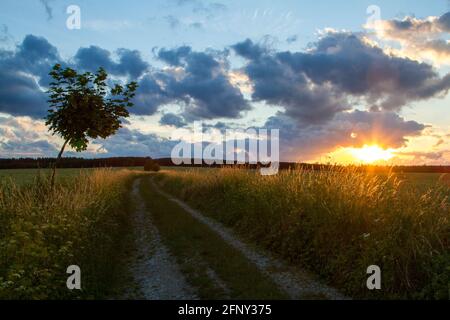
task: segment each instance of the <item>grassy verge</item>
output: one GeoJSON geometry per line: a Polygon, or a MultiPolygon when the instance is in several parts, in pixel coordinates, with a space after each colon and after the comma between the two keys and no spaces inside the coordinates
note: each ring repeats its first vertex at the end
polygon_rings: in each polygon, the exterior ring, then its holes
{"type": "Polygon", "coordinates": [[[450,290],[450,206],[448,198],[449,188],[442,184],[435,184],[423,191],[415,188],[402,187],[403,183],[394,176],[378,176],[351,168],[315,172],[298,170],[283,171],[274,176],[261,176],[249,170],[227,169],[204,171],[166,171],[156,175],[165,190],[177,195],[205,213],[237,231],[250,240],[269,249],[292,263],[301,265],[317,273],[330,284],[355,297],[378,298],[449,299],[450,290]],[[366,286],[366,268],[374,264],[380,266],[382,273],[382,290],[369,291],[366,286]]]}
{"type": "Polygon", "coordinates": [[[33,183],[18,186],[10,180],[1,182],[0,187],[0,299],[53,299],[102,298],[111,294],[110,289],[113,287],[115,276],[120,270],[120,242],[129,229],[126,201],[130,184],[134,174],[128,170],[94,170],[87,173],[82,173],[70,182],[58,185],[52,191],[46,178],[36,178],[33,183]],[[70,265],[78,265],[81,269],[81,290],[70,291],[66,287],[67,274],[65,269],[70,265]]]}
{"type": "Polygon", "coordinates": [[[240,299],[280,299],[287,298],[278,288],[238,251],[225,242],[208,227],[195,219],[176,204],[155,191],[150,179],[146,177],[141,184],[142,195],[164,242],[176,258],[188,280],[198,291],[200,298],[217,299],[229,298],[240,299]]]}

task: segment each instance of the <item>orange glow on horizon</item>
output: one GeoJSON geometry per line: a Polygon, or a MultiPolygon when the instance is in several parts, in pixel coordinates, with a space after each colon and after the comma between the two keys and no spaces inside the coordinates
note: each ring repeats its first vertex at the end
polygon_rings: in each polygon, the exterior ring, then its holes
{"type": "MultiPolygon", "coordinates": [[[[385,149],[375,144],[367,144],[363,146],[358,148],[354,147],[342,147],[328,154],[327,158],[329,162],[333,163],[346,164],[386,164],[387,161],[392,160],[397,157],[396,149],[389,148],[385,149]]],[[[323,162],[323,159],[319,159],[321,160],[317,162],[323,162]]]]}
{"type": "Polygon", "coordinates": [[[349,148],[350,154],[357,160],[364,163],[370,164],[374,163],[378,161],[386,161],[391,159],[395,156],[393,155],[394,149],[384,149],[376,145],[365,145],[361,148],[349,148]]]}

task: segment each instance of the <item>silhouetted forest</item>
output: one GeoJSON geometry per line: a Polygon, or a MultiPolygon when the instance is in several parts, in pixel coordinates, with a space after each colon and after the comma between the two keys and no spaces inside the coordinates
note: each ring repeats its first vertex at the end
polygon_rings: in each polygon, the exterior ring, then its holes
{"type": "MultiPolygon", "coordinates": [[[[82,168],[105,167],[135,167],[144,166],[147,157],[122,157],[100,158],[89,159],[72,157],[62,158],[58,167],[63,168],[82,168]]],[[[56,158],[15,158],[11,159],[0,159],[0,169],[13,169],[36,168],[50,168],[54,162],[56,158]]],[[[428,166],[424,165],[418,166],[396,166],[390,167],[386,166],[360,165],[361,170],[369,170],[377,172],[383,172],[391,170],[395,172],[415,172],[430,173],[434,172],[439,173],[450,173],[450,166],[428,166]]],[[[280,162],[280,168],[281,170],[299,167],[310,170],[328,170],[336,167],[335,165],[327,164],[311,164],[288,162],[280,162]]],[[[161,166],[175,166],[170,158],[154,159],[161,166]]],[[[220,167],[223,165],[209,165],[203,162],[202,164],[183,164],[182,167],[220,167]]],[[[245,167],[253,170],[261,165],[247,165],[245,167]]]]}

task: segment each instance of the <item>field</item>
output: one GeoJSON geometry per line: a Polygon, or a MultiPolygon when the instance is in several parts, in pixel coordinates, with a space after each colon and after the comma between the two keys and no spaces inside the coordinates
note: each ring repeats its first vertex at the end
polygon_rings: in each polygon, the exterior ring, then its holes
{"type": "MultiPolygon", "coordinates": [[[[4,170],[0,170],[0,181],[12,180],[15,184],[22,185],[32,183],[34,179],[40,176],[44,177],[51,175],[51,169],[8,169],[4,170]]],[[[84,172],[91,172],[96,170],[92,168],[81,169],[79,168],[70,168],[68,169],[59,169],[56,177],[60,183],[72,180],[84,172]]],[[[126,169],[133,170],[139,170],[143,168],[135,167],[130,167],[126,169]]],[[[113,168],[110,170],[119,170],[122,168],[113,168]]]]}
{"type": "MultiPolygon", "coordinates": [[[[26,184],[31,182],[40,174],[45,175],[49,175],[51,170],[49,169],[8,169],[4,170],[0,170],[0,181],[8,179],[12,179],[15,183],[22,184],[26,184]]],[[[397,177],[412,185],[421,186],[425,188],[432,186],[440,180],[446,181],[450,178],[450,174],[434,173],[407,173],[403,174],[397,174],[397,177]]],[[[82,172],[89,172],[97,169],[91,168],[82,169],[78,168],[71,168],[67,169],[59,169],[57,177],[64,180],[73,178],[77,176],[82,172]]],[[[174,171],[189,171],[187,172],[197,171],[214,170],[216,169],[198,168],[193,169],[184,167],[163,167],[162,169],[174,171]]],[[[128,167],[129,170],[141,170],[141,167],[128,167]]],[[[110,170],[119,170],[123,168],[113,168],[110,170]]]]}
{"type": "MultiPolygon", "coordinates": [[[[179,288],[170,294],[165,291],[148,292],[141,286],[163,276],[152,274],[145,262],[151,260],[151,268],[165,272],[169,265],[175,265],[189,288],[180,296],[191,297],[187,292],[195,292],[195,297],[220,299],[235,298],[252,299],[263,298],[329,298],[335,294],[330,290],[316,291],[316,285],[308,286],[303,277],[300,286],[311,288],[290,293],[278,280],[276,270],[259,265],[254,253],[248,254],[253,249],[281,261],[285,269],[313,274],[312,279],[337,289],[348,297],[375,299],[448,299],[450,294],[450,192],[448,175],[415,173],[390,175],[365,173],[350,168],[322,171],[286,170],[275,176],[261,176],[253,170],[164,168],[158,173],[145,173],[138,168],[118,169],[58,169],[58,183],[54,190],[50,188],[46,172],[35,170],[0,170],[0,298],[38,299],[133,298],[165,298],[180,297],[179,288]],[[85,275],[82,292],[69,292],[65,286],[65,267],[75,262],[81,266],[85,275]],[[374,264],[380,266],[382,273],[382,290],[368,291],[366,285],[366,267],[374,264]],[[153,261],[159,249],[170,254],[167,261],[153,261]],[[230,241],[227,232],[233,233],[239,240],[230,241]],[[135,270],[143,270],[145,278],[135,270]],[[243,250],[241,242],[250,248],[243,250]]],[[[157,280],[153,287],[162,286],[157,280]]]]}
{"type": "Polygon", "coordinates": [[[257,244],[290,262],[316,272],[329,283],[353,297],[370,298],[449,298],[450,254],[449,249],[450,213],[449,190],[446,177],[436,174],[376,175],[348,168],[334,171],[311,172],[294,170],[282,172],[276,176],[264,177],[249,171],[226,169],[210,172],[193,171],[181,172],[167,171],[157,177],[165,190],[175,194],[214,219],[235,230],[250,242],[257,244]],[[382,291],[368,291],[366,287],[366,267],[374,264],[380,266],[383,271],[384,286],[382,291]]]}
{"type": "Polygon", "coordinates": [[[19,170],[12,175],[13,179],[1,179],[0,184],[0,299],[45,299],[88,298],[103,297],[109,293],[112,276],[120,267],[116,250],[127,233],[127,205],[128,187],[136,173],[129,170],[110,170],[105,169],[88,171],[72,170],[61,170],[59,183],[52,189],[46,176],[26,177],[33,171],[19,170]],[[75,260],[86,272],[84,290],[79,293],[66,290],[64,273],[67,266],[72,265],[75,260]]]}

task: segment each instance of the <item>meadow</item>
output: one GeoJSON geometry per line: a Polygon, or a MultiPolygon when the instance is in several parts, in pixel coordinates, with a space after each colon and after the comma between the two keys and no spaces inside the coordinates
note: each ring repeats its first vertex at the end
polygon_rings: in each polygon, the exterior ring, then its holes
{"type": "MultiPolygon", "coordinates": [[[[293,266],[310,270],[328,284],[355,298],[396,299],[450,299],[450,200],[449,176],[435,173],[373,174],[350,167],[319,171],[298,170],[285,170],[274,176],[260,176],[257,171],[235,168],[211,169],[166,168],[151,176],[166,191],[180,198],[206,215],[231,228],[245,240],[270,252],[293,266]],[[366,285],[366,267],[374,264],[380,266],[382,273],[382,290],[368,291],[366,285]]],[[[132,205],[129,197],[133,179],[143,175],[141,168],[123,169],[58,169],[56,186],[51,190],[47,171],[30,169],[0,170],[0,299],[67,299],[104,298],[113,295],[114,279],[126,272],[120,253],[127,244],[126,236],[132,232],[129,220],[132,205]],[[67,291],[65,268],[75,261],[83,269],[83,291],[67,291]]],[[[154,216],[169,244],[178,238],[187,239],[191,236],[192,244],[189,248],[193,255],[201,244],[196,244],[209,232],[206,227],[198,226],[190,231],[181,226],[177,229],[171,224],[171,215],[183,222],[187,217],[162,199],[162,204],[171,214],[154,216]],[[176,234],[176,230],[182,230],[185,235],[176,234]]],[[[145,200],[155,213],[156,198],[149,187],[144,189],[145,200]]],[[[246,263],[230,251],[230,262],[236,260],[236,266],[246,263]]],[[[222,270],[231,283],[240,277],[230,277],[230,270],[222,270]]],[[[183,244],[183,250],[174,253],[181,259],[187,253],[183,244]]],[[[205,286],[204,297],[211,296],[211,289],[205,286]]],[[[210,259],[214,262],[214,248],[207,247],[211,252],[210,259]]],[[[217,238],[215,243],[229,250],[217,238]]],[[[236,288],[246,281],[238,281],[236,288]]]]}
{"type": "Polygon", "coordinates": [[[311,270],[327,282],[353,297],[366,298],[407,299],[448,299],[450,292],[450,193],[447,177],[437,174],[372,174],[349,167],[320,171],[292,170],[283,171],[274,176],[262,176],[251,171],[239,169],[223,169],[211,171],[192,170],[182,171],[164,171],[156,177],[163,188],[186,201],[191,205],[236,231],[250,242],[264,247],[292,264],[311,270]],[[368,291],[366,285],[366,267],[374,264],[380,266],[382,273],[382,290],[368,291]]]}
{"type": "Polygon", "coordinates": [[[108,296],[115,274],[121,272],[118,251],[122,240],[128,232],[128,208],[127,201],[129,186],[136,173],[130,170],[95,169],[97,170],[58,170],[58,182],[53,189],[47,175],[41,173],[36,176],[37,171],[21,170],[4,173],[0,181],[0,299],[51,299],[100,298],[108,296]],[[68,291],[66,285],[66,267],[74,264],[79,265],[83,272],[83,290],[68,291]]]}
{"type": "MultiPolygon", "coordinates": [[[[51,169],[47,168],[41,169],[4,169],[0,170],[0,181],[5,181],[9,180],[13,182],[17,185],[24,185],[33,183],[36,178],[40,176],[43,177],[47,177],[51,175],[51,169]]],[[[70,182],[81,174],[93,172],[99,169],[91,168],[62,168],[58,169],[56,178],[60,184],[61,183],[70,182]]],[[[141,170],[143,167],[128,167],[125,169],[132,170],[141,170]]],[[[124,169],[122,168],[108,168],[108,170],[112,170],[114,171],[124,169]]]]}

